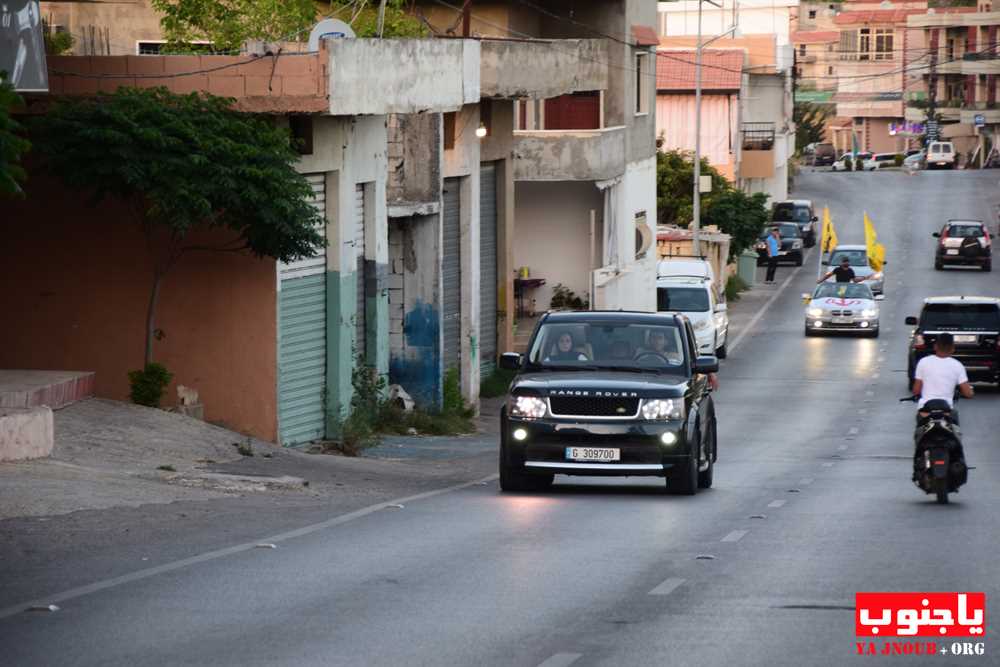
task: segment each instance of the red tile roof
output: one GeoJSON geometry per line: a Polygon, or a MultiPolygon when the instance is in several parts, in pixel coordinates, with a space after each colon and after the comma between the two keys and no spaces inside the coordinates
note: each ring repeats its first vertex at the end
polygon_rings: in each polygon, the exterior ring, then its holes
{"type": "Polygon", "coordinates": [[[879,10],[844,11],[837,14],[834,18],[834,23],[838,25],[879,24],[905,24],[907,16],[926,13],[924,9],[878,9],[879,10]]]}
{"type": "MultiPolygon", "coordinates": [[[[702,55],[702,90],[740,90],[745,59],[745,52],[741,49],[705,49],[702,55]]],[[[696,57],[694,49],[686,50],[660,49],[657,53],[657,91],[693,91],[695,87],[695,63],[696,57]]]]}
{"type": "Polygon", "coordinates": [[[635,24],[631,26],[632,32],[636,45],[644,46],[659,45],[659,38],[655,29],[647,25],[635,24]]]}
{"type": "Polygon", "coordinates": [[[793,44],[803,44],[826,43],[830,43],[839,41],[839,31],[798,31],[792,33],[791,40],[793,44]]]}

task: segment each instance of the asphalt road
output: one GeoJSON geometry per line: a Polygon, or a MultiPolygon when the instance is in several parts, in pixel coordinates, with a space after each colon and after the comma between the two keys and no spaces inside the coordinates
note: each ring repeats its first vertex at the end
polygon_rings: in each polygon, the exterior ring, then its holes
{"type": "Polygon", "coordinates": [[[691,665],[1000,664],[1000,647],[986,630],[986,656],[903,658],[855,657],[853,599],[856,591],[986,591],[990,617],[997,613],[1000,531],[1000,393],[987,389],[961,407],[967,457],[976,468],[951,505],[938,506],[909,482],[913,406],[895,401],[905,393],[906,315],[917,314],[922,297],[945,294],[999,294],[997,275],[962,270],[934,272],[932,232],[948,217],[970,216],[996,222],[993,211],[1000,198],[1000,171],[972,172],[802,174],[795,195],[829,207],[842,242],[863,242],[861,211],[867,209],[887,249],[887,285],[879,339],[804,338],[802,294],[816,281],[815,250],[801,269],[780,268],[776,298],[723,364],[718,404],[720,448],[714,488],[690,498],[666,496],[659,479],[561,479],[549,494],[500,495],[493,480],[366,511],[263,540],[277,548],[256,548],[254,541],[116,581],[104,581],[59,599],[57,613],[0,611],[0,663],[15,665],[544,665],[691,665]]]}

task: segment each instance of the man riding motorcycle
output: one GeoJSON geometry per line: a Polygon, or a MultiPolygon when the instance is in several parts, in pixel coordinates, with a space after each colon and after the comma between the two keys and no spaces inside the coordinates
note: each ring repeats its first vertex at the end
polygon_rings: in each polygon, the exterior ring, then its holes
{"type": "Polygon", "coordinates": [[[938,336],[934,346],[935,354],[921,359],[916,366],[912,393],[918,401],[918,422],[929,415],[929,411],[923,409],[929,401],[945,401],[951,413],[951,419],[956,425],[959,423],[957,410],[954,406],[953,401],[956,388],[964,398],[971,399],[975,394],[969,382],[964,366],[951,356],[955,348],[953,335],[946,332],[938,336]]]}

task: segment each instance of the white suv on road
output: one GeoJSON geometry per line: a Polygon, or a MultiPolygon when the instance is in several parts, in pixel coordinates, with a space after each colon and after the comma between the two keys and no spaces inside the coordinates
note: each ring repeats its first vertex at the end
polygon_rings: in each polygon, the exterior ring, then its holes
{"type": "Polygon", "coordinates": [[[726,304],[719,301],[712,281],[706,278],[677,276],[663,276],[657,279],[657,311],[662,312],[672,312],[684,314],[690,319],[695,335],[699,354],[708,355],[714,354],[718,358],[722,359],[726,357],[727,351],[726,347],[729,323],[726,304]]]}
{"type": "Polygon", "coordinates": [[[928,169],[939,168],[955,169],[956,164],[956,153],[952,142],[935,141],[930,143],[927,150],[926,164],[928,169]]]}

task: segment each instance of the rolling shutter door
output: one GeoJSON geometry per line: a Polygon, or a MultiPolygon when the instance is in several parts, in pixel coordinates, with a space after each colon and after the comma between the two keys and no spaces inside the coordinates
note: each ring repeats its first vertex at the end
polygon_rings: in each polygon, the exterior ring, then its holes
{"type": "Polygon", "coordinates": [[[480,271],[481,275],[480,294],[480,321],[479,332],[481,365],[480,366],[481,378],[488,377],[496,368],[497,340],[497,213],[496,188],[496,165],[491,163],[482,165],[480,176],[480,271]]]}
{"type": "Polygon", "coordinates": [[[445,371],[459,367],[460,353],[461,297],[460,226],[460,178],[446,178],[443,199],[442,297],[443,361],[445,371]]]}
{"type": "MultiPolygon", "coordinates": [[[[326,327],[326,251],[324,247],[317,255],[287,264],[279,263],[278,396],[279,440],[286,447],[325,437],[326,327]]],[[[314,195],[313,204],[325,220],[326,216],[325,195],[325,173],[306,176],[313,189],[314,195]]],[[[325,239],[326,233],[325,224],[319,231],[325,239]]]]}
{"type": "Polygon", "coordinates": [[[355,201],[354,205],[356,225],[355,247],[356,251],[357,304],[356,319],[356,346],[355,355],[363,355],[367,360],[366,331],[365,264],[365,221],[364,198],[364,184],[357,184],[355,190],[355,201]]]}

